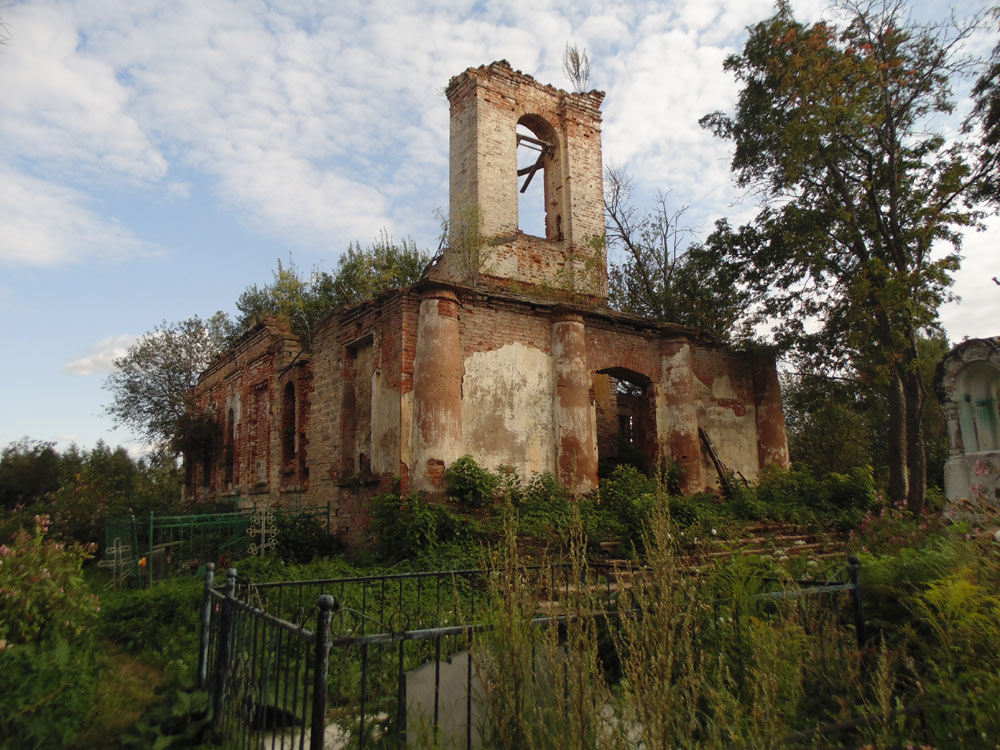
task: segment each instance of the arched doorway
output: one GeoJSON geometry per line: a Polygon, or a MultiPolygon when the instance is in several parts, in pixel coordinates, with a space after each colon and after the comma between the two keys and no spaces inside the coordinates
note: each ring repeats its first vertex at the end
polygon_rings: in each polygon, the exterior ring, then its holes
{"type": "Polygon", "coordinates": [[[654,470],[657,464],[658,448],[653,387],[652,381],[645,375],[625,368],[613,367],[596,371],[593,375],[594,398],[597,427],[598,457],[598,477],[609,476],[618,465],[631,465],[648,474],[654,470]]]}

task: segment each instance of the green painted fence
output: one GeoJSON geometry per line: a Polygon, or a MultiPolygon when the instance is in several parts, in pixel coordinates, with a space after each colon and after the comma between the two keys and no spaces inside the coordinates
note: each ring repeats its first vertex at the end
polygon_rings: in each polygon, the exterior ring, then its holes
{"type": "Polygon", "coordinates": [[[287,521],[303,518],[316,518],[329,532],[330,524],[330,504],[323,505],[288,507],[253,507],[237,511],[194,514],[155,514],[106,517],[105,534],[104,566],[112,569],[112,574],[122,581],[130,581],[134,585],[147,585],[166,578],[184,575],[203,574],[205,563],[227,566],[230,561],[252,554],[268,554],[276,542],[274,529],[287,521]]]}

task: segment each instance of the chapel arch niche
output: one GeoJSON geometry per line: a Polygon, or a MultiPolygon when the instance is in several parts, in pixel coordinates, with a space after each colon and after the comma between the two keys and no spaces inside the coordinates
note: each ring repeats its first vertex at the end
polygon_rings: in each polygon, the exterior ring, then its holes
{"type": "Polygon", "coordinates": [[[654,385],[650,378],[640,373],[625,368],[613,367],[596,371],[593,376],[597,426],[599,477],[607,477],[620,465],[631,465],[650,475],[657,466],[658,449],[655,416],[654,385]]]}
{"type": "Polygon", "coordinates": [[[957,379],[954,398],[958,405],[958,417],[965,454],[1000,451],[1000,413],[998,413],[998,386],[1000,386],[1000,368],[991,362],[983,360],[969,363],[962,370],[957,379]]]}
{"type": "Polygon", "coordinates": [[[553,241],[563,241],[562,179],[559,168],[557,133],[546,119],[536,114],[526,114],[518,120],[516,128],[518,195],[518,227],[523,233],[553,241]]]}

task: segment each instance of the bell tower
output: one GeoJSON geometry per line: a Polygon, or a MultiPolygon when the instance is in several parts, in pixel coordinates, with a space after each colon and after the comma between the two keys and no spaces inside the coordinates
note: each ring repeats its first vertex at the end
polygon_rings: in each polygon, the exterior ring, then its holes
{"type": "Polygon", "coordinates": [[[571,93],[546,85],[500,61],[467,70],[452,79],[446,91],[450,106],[450,219],[449,247],[434,274],[441,279],[468,286],[603,305],[607,296],[607,275],[604,246],[603,176],[600,127],[603,92],[571,93]],[[523,232],[518,223],[519,192],[541,185],[544,191],[544,235],[523,232]]]}

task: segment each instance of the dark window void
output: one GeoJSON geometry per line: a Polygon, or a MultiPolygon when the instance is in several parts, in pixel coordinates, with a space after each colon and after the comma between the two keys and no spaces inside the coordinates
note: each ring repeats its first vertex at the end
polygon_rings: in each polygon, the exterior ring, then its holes
{"type": "Polygon", "coordinates": [[[227,423],[225,436],[224,455],[224,481],[228,483],[232,483],[234,479],[235,453],[235,420],[234,409],[229,409],[227,417],[227,423]]]}
{"type": "Polygon", "coordinates": [[[344,477],[357,476],[370,477],[373,457],[372,438],[372,384],[375,364],[373,341],[370,337],[345,349],[345,361],[343,385],[343,397],[341,413],[342,473],[344,477]]]}
{"type": "Polygon", "coordinates": [[[218,439],[209,438],[203,447],[203,451],[200,456],[201,470],[201,483],[203,487],[209,487],[211,483],[211,476],[213,468],[213,457],[214,451],[218,449],[218,439]]]}
{"type": "Polygon", "coordinates": [[[545,119],[537,115],[526,115],[518,121],[516,130],[517,146],[517,166],[519,198],[518,209],[518,225],[520,230],[526,234],[553,240],[562,240],[561,179],[558,167],[556,135],[554,130],[545,119]]]}
{"type": "Polygon", "coordinates": [[[295,461],[296,453],[296,428],[297,424],[296,411],[296,397],[294,384],[290,382],[285,385],[282,394],[281,425],[281,447],[282,463],[287,470],[289,464],[295,461]]]}
{"type": "Polygon", "coordinates": [[[618,465],[631,465],[649,474],[656,465],[657,447],[652,382],[643,375],[624,368],[610,368],[598,372],[593,375],[594,397],[597,420],[599,471],[600,477],[609,476],[618,465]]]}

